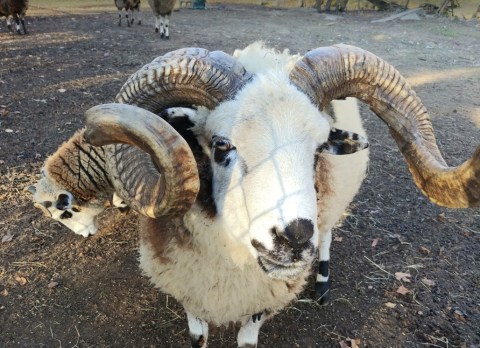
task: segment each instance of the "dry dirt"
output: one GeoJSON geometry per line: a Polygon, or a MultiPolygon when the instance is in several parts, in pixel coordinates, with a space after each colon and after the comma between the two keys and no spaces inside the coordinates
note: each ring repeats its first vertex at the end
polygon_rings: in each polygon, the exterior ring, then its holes
{"type": "MultiPolygon", "coordinates": [[[[129,75],[158,55],[180,47],[193,46],[230,52],[260,38],[275,47],[303,53],[312,48],[343,42],[360,46],[381,56],[397,67],[413,85],[431,113],[438,140],[448,163],[456,165],[469,156],[480,142],[480,27],[477,21],[461,21],[444,18],[425,18],[420,21],[370,22],[388,15],[379,13],[349,13],[336,17],[327,16],[312,9],[275,9],[217,5],[204,10],[183,9],[172,16],[170,41],[162,41],[153,32],[153,18],[146,12],[142,26],[118,27],[115,10],[85,14],[53,13],[55,17],[30,13],[27,24],[31,34],[26,36],[10,35],[2,22],[0,35],[0,347],[188,347],[186,318],[176,301],[156,291],[140,273],[137,264],[137,243],[134,214],[123,216],[113,211],[104,213],[102,229],[94,236],[86,239],[45,218],[33,207],[24,187],[37,181],[43,160],[83,124],[83,111],[97,104],[111,101],[129,75]]],[[[401,156],[385,127],[373,114],[365,110],[365,123],[370,137],[372,157],[368,177],[343,225],[335,230],[331,261],[332,301],[324,307],[316,303],[310,286],[298,300],[261,328],[259,347],[480,347],[480,210],[456,211],[437,207],[427,201],[414,186],[401,156]],[[410,273],[406,280],[395,279],[396,272],[410,273]],[[409,290],[405,295],[396,292],[402,285],[409,290]]],[[[210,347],[235,347],[234,327],[211,330],[210,347]]]]}

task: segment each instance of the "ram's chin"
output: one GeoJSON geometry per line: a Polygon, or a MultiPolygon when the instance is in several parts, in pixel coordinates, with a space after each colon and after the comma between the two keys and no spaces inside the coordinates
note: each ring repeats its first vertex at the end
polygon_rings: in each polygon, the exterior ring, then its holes
{"type": "Polygon", "coordinates": [[[258,256],[257,261],[262,270],[266,273],[268,277],[275,279],[288,281],[289,280],[293,280],[306,275],[304,274],[309,272],[314,258],[297,262],[287,265],[278,263],[266,257],[262,256],[258,256]]]}

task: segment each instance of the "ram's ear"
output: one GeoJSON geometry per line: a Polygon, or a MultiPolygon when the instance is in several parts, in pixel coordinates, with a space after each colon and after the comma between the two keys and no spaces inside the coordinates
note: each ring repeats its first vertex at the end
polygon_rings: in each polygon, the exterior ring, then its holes
{"type": "Polygon", "coordinates": [[[325,152],[331,154],[338,155],[351,154],[364,149],[368,148],[369,144],[366,138],[356,133],[348,131],[332,128],[330,132],[328,140],[320,147],[320,151],[325,152]]]}

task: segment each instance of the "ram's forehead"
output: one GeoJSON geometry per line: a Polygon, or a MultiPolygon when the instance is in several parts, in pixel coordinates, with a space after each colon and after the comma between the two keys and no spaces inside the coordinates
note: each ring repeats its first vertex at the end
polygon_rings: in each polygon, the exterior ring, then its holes
{"type": "Polygon", "coordinates": [[[243,143],[257,140],[262,141],[275,140],[275,147],[279,142],[306,141],[311,141],[316,143],[326,141],[329,133],[329,127],[328,123],[318,110],[305,95],[289,82],[288,75],[271,73],[258,76],[254,81],[239,92],[235,102],[236,109],[230,115],[231,138],[235,145],[239,146],[243,143]]]}

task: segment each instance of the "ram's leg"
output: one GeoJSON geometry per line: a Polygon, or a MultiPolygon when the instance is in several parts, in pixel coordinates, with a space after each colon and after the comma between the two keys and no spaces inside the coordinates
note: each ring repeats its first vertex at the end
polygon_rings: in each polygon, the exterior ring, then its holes
{"type": "Polygon", "coordinates": [[[129,19],[129,14],[127,9],[125,9],[125,15],[128,28],[129,27],[131,26],[129,19]]]}
{"type": "Polygon", "coordinates": [[[25,24],[25,16],[23,15],[21,15],[20,18],[24,33],[24,34],[28,34],[25,24]]]}
{"type": "Polygon", "coordinates": [[[258,337],[260,328],[269,316],[266,312],[261,312],[251,316],[247,322],[242,325],[238,333],[237,337],[237,341],[238,347],[243,348],[253,348],[257,347],[258,337]]]}
{"type": "Polygon", "coordinates": [[[207,348],[208,330],[208,323],[201,319],[194,316],[188,312],[187,313],[188,325],[192,348],[207,348]]]}
{"type": "Polygon", "coordinates": [[[325,304],[329,301],[330,297],[330,287],[329,270],[330,250],[330,246],[332,237],[331,230],[329,230],[325,233],[321,233],[320,237],[319,246],[319,264],[318,273],[316,279],[315,290],[317,295],[319,299],[320,304],[325,304]]]}
{"type": "Polygon", "coordinates": [[[155,15],[155,32],[157,33],[159,32],[160,24],[160,17],[159,15],[155,15]]]}
{"type": "Polygon", "coordinates": [[[134,24],[135,17],[134,14],[134,10],[132,7],[131,12],[131,18],[130,23],[133,24],[134,24]]]}
{"type": "Polygon", "coordinates": [[[160,15],[160,37],[163,39],[165,36],[164,18],[164,16],[162,15],[160,15]]]}
{"type": "Polygon", "coordinates": [[[9,31],[13,32],[13,30],[11,22],[11,17],[7,17],[7,27],[9,31]]]}
{"type": "Polygon", "coordinates": [[[122,10],[120,8],[118,11],[118,18],[119,18],[118,22],[118,26],[121,26],[122,10]]]}
{"type": "Polygon", "coordinates": [[[170,15],[168,14],[164,16],[165,35],[165,39],[169,40],[169,19],[170,15]]]}
{"type": "Polygon", "coordinates": [[[15,21],[16,25],[16,30],[18,34],[21,34],[20,25],[20,20],[17,14],[14,14],[13,17],[15,21]]]}
{"type": "Polygon", "coordinates": [[[139,25],[141,25],[141,21],[142,23],[141,19],[140,10],[140,6],[136,9],[137,23],[139,25]]]}

